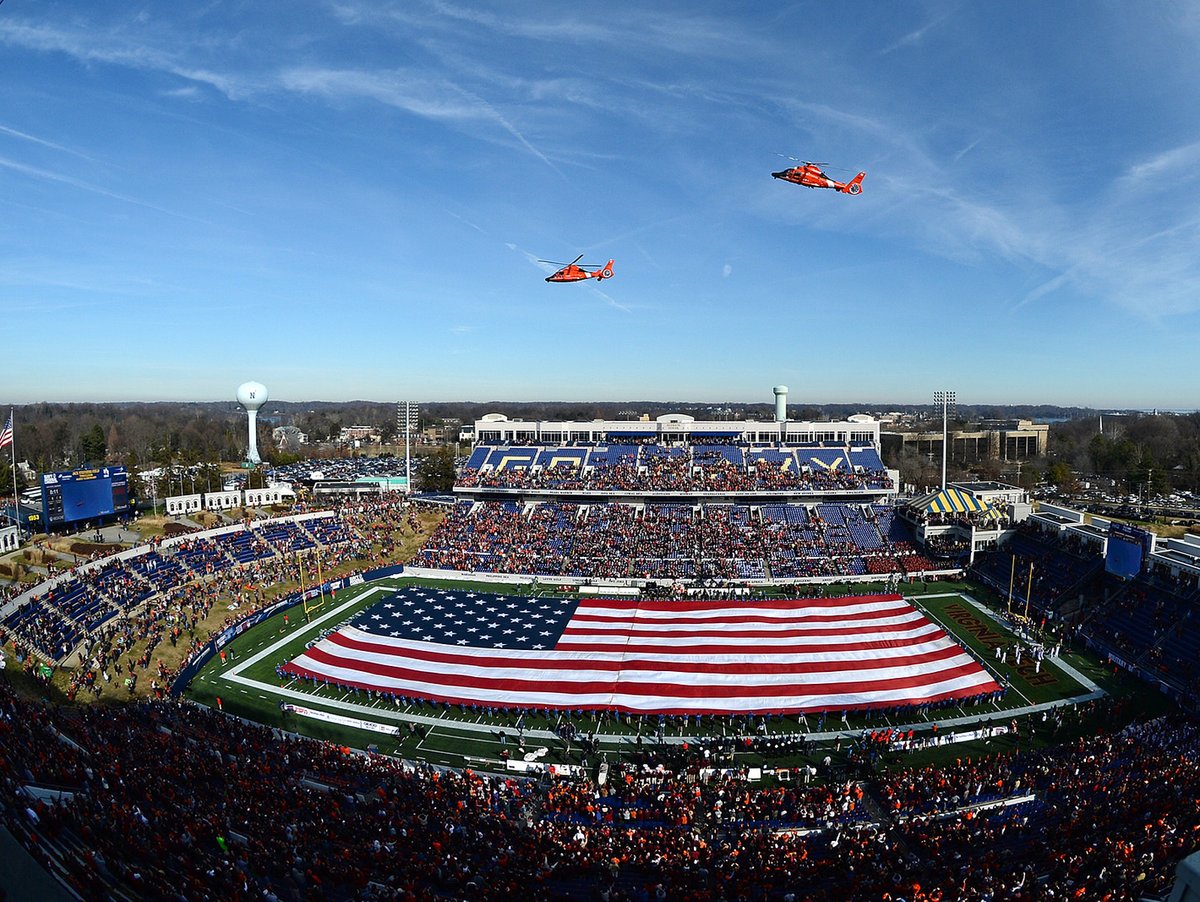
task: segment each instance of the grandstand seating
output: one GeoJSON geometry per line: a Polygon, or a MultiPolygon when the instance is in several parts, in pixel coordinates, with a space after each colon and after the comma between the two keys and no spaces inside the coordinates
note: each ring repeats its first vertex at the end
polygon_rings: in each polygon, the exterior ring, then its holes
{"type": "Polygon", "coordinates": [[[540,450],[535,461],[535,465],[547,469],[558,467],[581,472],[587,464],[590,449],[582,447],[559,447],[540,450]]]}
{"type": "Polygon", "coordinates": [[[176,556],[164,556],[157,551],[152,550],[145,554],[129,559],[128,566],[137,573],[159,592],[164,592],[172,586],[177,585],[184,580],[184,566],[176,556]]]}
{"type": "Polygon", "coordinates": [[[314,540],[308,535],[293,521],[269,522],[260,528],[261,539],[277,550],[283,553],[293,552],[314,547],[314,540]]]}
{"type": "Polygon", "coordinates": [[[1067,599],[1067,593],[1078,590],[1099,575],[1104,565],[1099,557],[1076,552],[1053,537],[1042,533],[1034,525],[1018,529],[1003,548],[978,555],[974,564],[977,575],[1006,591],[1011,579],[1014,583],[1014,594],[1023,601],[1029,599],[1032,608],[1043,613],[1057,612],[1059,605],[1067,599]],[[1033,586],[1030,594],[1028,583],[1031,563],[1033,567],[1033,586]]]}
{"type": "Polygon", "coordinates": [[[322,517],[302,521],[302,527],[318,544],[327,546],[343,544],[352,541],[353,537],[339,517],[322,517]]]}
{"type": "Polygon", "coordinates": [[[456,484],[460,491],[514,490],[572,490],[592,493],[623,492],[801,492],[810,493],[886,491],[893,487],[874,448],[815,445],[803,446],[752,447],[731,443],[664,445],[649,441],[639,444],[613,444],[605,446],[479,446],[472,452],[456,484]]]}
{"type": "Polygon", "coordinates": [[[102,565],[76,569],[68,576],[59,578],[52,588],[19,606],[4,618],[2,626],[20,636],[28,645],[50,660],[62,660],[89,635],[123,612],[129,612],[156,595],[169,593],[190,580],[226,571],[236,566],[316,546],[336,546],[352,541],[353,537],[339,517],[313,518],[301,524],[294,522],[269,522],[253,529],[240,528],[213,538],[189,538],[171,546],[159,546],[143,554],[120,560],[111,558],[102,565]]]}
{"type": "Polygon", "coordinates": [[[877,452],[873,447],[867,446],[865,447],[851,447],[849,451],[849,463],[854,470],[881,471],[885,468],[877,452]]]}
{"type": "MultiPolygon", "coordinates": [[[[460,502],[418,554],[415,565],[435,568],[542,575],[655,578],[708,577],[750,579],[902,573],[933,569],[932,563],[917,554],[909,542],[894,537],[894,521],[888,520],[889,536],[878,532],[878,509],[852,503],[823,503],[816,506],[816,517],[802,504],[727,505],[655,504],[638,505],[614,503],[583,505],[546,502],[523,505],[516,502],[460,502]]],[[[679,456],[662,455],[660,460],[679,460],[679,456]]]]}
{"type": "Polygon", "coordinates": [[[203,575],[218,572],[232,566],[233,562],[224,552],[220,545],[211,539],[198,539],[187,541],[175,546],[176,555],[182,564],[198,575],[203,575]]]}
{"type": "Polygon", "coordinates": [[[845,452],[839,449],[813,448],[797,449],[796,455],[802,467],[809,467],[831,471],[845,469],[847,465],[845,452]]]}
{"type": "Polygon", "coordinates": [[[256,533],[248,530],[239,530],[215,537],[214,541],[237,563],[244,564],[249,562],[274,556],[276,551],[256,533]]]}

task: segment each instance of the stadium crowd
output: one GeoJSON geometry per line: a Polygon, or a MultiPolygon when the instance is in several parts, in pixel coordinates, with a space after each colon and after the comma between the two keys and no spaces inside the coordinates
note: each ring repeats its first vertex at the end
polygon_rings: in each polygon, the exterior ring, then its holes
{"type": "Polygon", "coordinates": [[[621,578],[715,578],[719,579],[790,578],[924,572],[937,569],[907,541],[896,538],[891,528],[882,534],[876,525],[876,506],[848,504],[796,505],[633,505],[614,503],[583,505],[549,502],[529,506],[509,501],[460,502],[424,545],[413,564],[431,568],[481,572],[621,578]]]}
{"type": "Polygon", "coordinates": [[[879,774],[806,766],[803,783],[757,786],[744,768],[664,770],[631,760],[611,763],[604,785],[591,777],[542,781],[423,767],[283,734],[184,703],[156,701],[115,708],[61,709],[26,700],[0,684],[0,788],[5,826],[43,863],[89,900],[122,895],[168,899],[627,899],[894,900],[1133,900],[1160,895],[1169,887],[1177,861],[1200,845],[1200,728],[1194,720],[1164,718],[1084,735],[1058,746],[879,774]]]}
{"type": "Polygon", "coordinates": [[[536,491],[697,493],[710,492],[806,492],[875,491],[893,488],[891,480],[878,458],[873,456],[870,468],[849,465],[847,449],[779,447],[768,452],[736,446],[663,446],[652,443],[628,444],[592,451],[591,447],[566,447],[567,452],[542,463],[532,447],[494,449],[492,455],[502,458],[511,451],[524,459],[520,462],[488,463],[488,448],[477,449],[460,473],[455,485],[469,489],[515,489],[536,491]],[[826,454],[830,461],[807,459],[810,453],[826,454]]]}
{"type": "MultiPolygon", "coordinates": [[[[49,588],[11,609],[0,624],[0,647],[10,642],[17,665],[36,680],[48,683],[60,664],[70,663],[70,680],[64,688],[67,699],[98,698],[108,683],[134,694],[139,685],[161,698],[180,669],[205,646],[211,631],[231,625],[235,619],[268,606],[274,599],[273,587],[283,584],[312,585],[346,565],[394,561],[396,535],[404,528],[418,534],[423,528],[417,513],[422,507],[391,494],[376,498],[343,502],[332,517],[305,520],[302,525],[276,520],[248,520],[239,528],[214,537],[196,536],[168,545],[157,537],[141,555],[125,557],[93,555],[91,561],[55,578],[49,588]],[[162,642],[184,650],[181,663],[171,667],[154,653],[162,642]],[[217,604],[227,605],[229,612],[215,628],[210,615],[217,604]]],[[[11,600],[20,596],[24,586],[6,587],[11,600]]]]}

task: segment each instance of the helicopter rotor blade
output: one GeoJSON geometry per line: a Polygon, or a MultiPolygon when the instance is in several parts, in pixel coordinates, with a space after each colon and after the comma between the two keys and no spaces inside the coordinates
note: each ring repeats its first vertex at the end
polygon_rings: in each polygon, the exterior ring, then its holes
{"type": "Polygon", "coordinates": [[[565,267],[575,265],[583,258],[583,254],[581,254],[569,263],[565,263],[554,261],[544,260],[538,260],[537,262],[561,267],[565,267]]]}

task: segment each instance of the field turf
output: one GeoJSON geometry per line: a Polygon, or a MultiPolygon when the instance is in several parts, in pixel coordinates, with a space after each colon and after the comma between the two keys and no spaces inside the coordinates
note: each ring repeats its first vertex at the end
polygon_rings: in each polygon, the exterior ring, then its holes
{"type": "MultiPolygon", "coordinates": [[[[444,765],[497,767],[502,750],[517,757],[515,715],[488,716],[459,708],[428,705],[400,706],[362,692],[304,684],[278,678],[275,668],[297,657],[307,645],[387,595],[392,587],[415,581],[395,578],[347,589],[310,606],[307,616],[301,605],[279,614],[236,638],[197,675],[185,694],[198,703],[215,706],[219,697],[223,711],[271,726],[353,747],[444,765]],[[281,710],[281,702],[384,725],[395,733],[358,729],[281,710]]],[[[1039,672],[1031,661],[1000,663],[993,649],[1013,644],[1014,633],[975,599],[974,588],[948,582],[904,585],[903,593],[929,617],[946,628],[1010,689],[1001,703],[939,711],[936,716],[941,724],[955,718],[1007,723],[1015,710],[1048,703],[1070,703],[1098,694],[1137,698],[1136,710],[1143,715],[1168,708],[1166,699],[1126,675],[1116,674],[1087,654],[1065,653],[1063,659],[1085,682],[1052,661],[1044,661],[1039,672]]],[[[809,734],[813,741],[809,754],[777,761],[782,767],[802,763],[831,751],[843,754],[860,730],[899,725],[884,712],[850,716],[844,725],[837,716],[828,716],[821,736],[815,714],[804,723],[795,717],[775,718],[766,725],[769,734],[809,734]]],[[[586,715],[574,719],[580,734],[595,732],[610,759],[635,752],[639,732],[647,742],[657,727],[656,721],[586,715]]],[[[545,746],[545,762],[580,763],[578,748],[568,754],[551,732],[559,716],[525,718],[527,752],[545,746]]],[[[668,743],[692,737],[759,734],[759,722],[720,717],[696,726],[666,728],[668,743]]],[[[995,749],[992,744],[963,743],[904,755],[903,761],[929,761],[995,749]]],[[[419,584],[473,591],[530,594],[530,587],[419,579],[419,584]]],[[[739,752],[737,764],[761,765],[760,755],[739,752]]],[[[1072,718],[1072,730],[1088,729],[1087,718],[1072,718]]],[[[1029,725],[1037,725],[1041,713],[1026,714],[1029,725]]],[[[854,586],[855,594],[872,590],[854,586]]]]}

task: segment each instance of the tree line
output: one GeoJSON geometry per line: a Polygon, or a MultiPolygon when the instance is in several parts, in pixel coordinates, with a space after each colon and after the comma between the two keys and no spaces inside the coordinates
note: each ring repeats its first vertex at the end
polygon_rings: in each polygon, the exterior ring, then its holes
{"type": "MultiPolygon", "coordinates": [[[[15,407],[16,456],[40,472],[109,463],[144,469],[162,467],[194,477],[199,471],[211,485],[221,461],[240,461],[246,453],[246,414],[231,402],[44,403],[15,407]]],[[[957,421],[966,422],[979,413],[995,416],[1075,414],[1051,425],[1049,456],[1021,462],[1019,481],[1029,487],[1044,481],[1066,486],[1092,476],[1110,480],[1123,491],[1157,493],[1172,490],[1200,491],[1200,414],[1167,415],[1124,413],[1101,415],[1073,408],[990,407],[978,411],[960,406],[957,421]]],[[[710,404],[663,402],[421,402],[419,428],[437,422],[469,422],[498,409],[515,419],[564,420],[622,419],[640,411],[653,417],[669,409],[707,419],[718,409],[731,418],[770,420],[774,412],[770,404],[710,404]]],[[[269,434],[275,425],[294,425],[310,436],[303,457],[335,453],[312,446],[335,439],[345,425],[369,425],[377,428],[386,444],[397,437],[396,406],[393,402],[270,402],[259,414],[258,448],[266,461],[280,466],[297,458],[277,450],[269,434]]],[[[940,462],[908,453],[884,458],[887,465],[900,469],[903,482],[925,487],[940,482],[940,462]]],[[[1012,462],[980,461],[967,467],[950,462],[949,479],[976,477],[1017,481],[1016,468],[1012,462]]],[[[793,406],[789,412],[797,419],[840,418],[849,410],[880,409],[880,405],[793,406]]],[[[0,462],[0,494],[11,492],[11,474],[6,454],[0,462]]],[[[933,405],[914,408],[930,414],[933,405]]]]}

